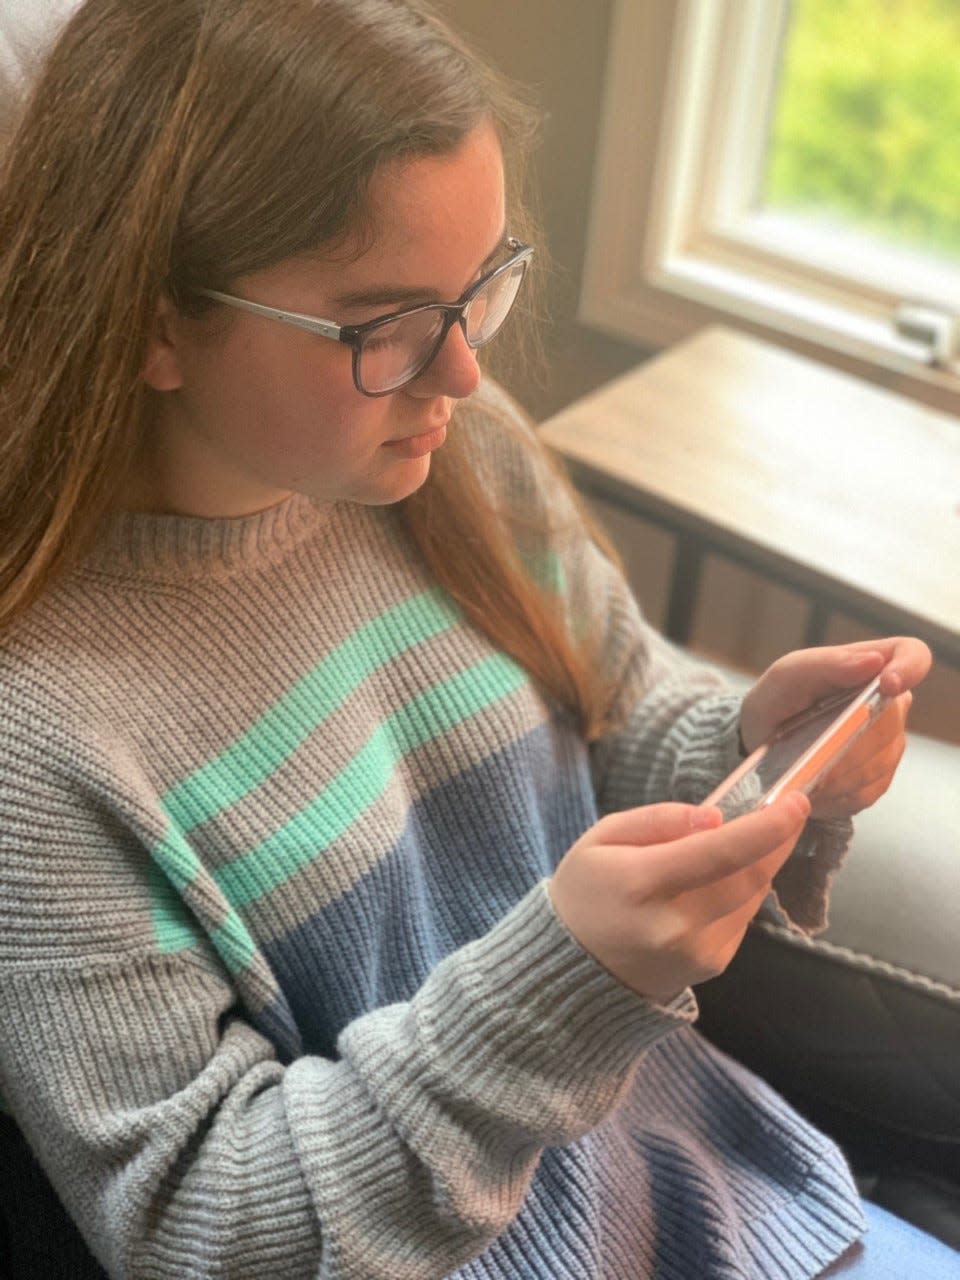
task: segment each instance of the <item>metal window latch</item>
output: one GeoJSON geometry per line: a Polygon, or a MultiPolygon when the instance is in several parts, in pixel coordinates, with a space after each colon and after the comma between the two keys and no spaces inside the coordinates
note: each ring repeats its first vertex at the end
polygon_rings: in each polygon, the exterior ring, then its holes
{"type": "Polygon", "coordinates": [[[924,349],[926,362],[938,366],[949,366],[960,356],[960,315],[952,314],[937,308],[919,303],[904,302],[898,305],[894,314],[894,323],[897,334],[908,341],[916,343],[924,349]]]}

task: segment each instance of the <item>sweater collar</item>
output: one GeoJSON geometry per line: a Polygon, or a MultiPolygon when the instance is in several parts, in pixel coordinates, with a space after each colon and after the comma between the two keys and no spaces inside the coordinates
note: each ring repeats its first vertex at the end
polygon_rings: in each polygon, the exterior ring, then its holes
{"type": "Polygon", "coordinates": [[[335,508],[329,504],[319,505],[303,494],[294,494],[278,504],[254,514],[233,518],[209,518],[125,511],[111,513],[102,524],[91,547],[80,568],[101,574],[179,579],[194,576],[222,576],[276,560],[331,520],[335,508]]]}

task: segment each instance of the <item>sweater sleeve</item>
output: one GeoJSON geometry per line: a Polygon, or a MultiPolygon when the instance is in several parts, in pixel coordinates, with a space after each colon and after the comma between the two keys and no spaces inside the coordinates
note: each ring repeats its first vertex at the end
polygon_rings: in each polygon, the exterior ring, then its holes
{"type": "Polygon", "coordinates": [[[543,1146],[569,1142],[598,1124],[628,1088],[643,1050],[695,1017],[690,994],[664,1010],[622,988],[581,949],[553,912],[543,883],[533,888],[489,934],[448,955],[410,1001],[365,1013],[341,1031],[336,1059],[302,1055],[286,1063],[247,1015],[235,983],[213,949],[200,944],[165,954],[154,929],[149,850],[158,821],[133,763],[113,760],[59,729],[38,745],[36,720],[20,734],[7,733],[0,754],[0,1086],[20,1126],[93,1251],[112,1277],[337,1277],[435,1280],[486,1247],[518,1213],[543,1146]]]}
{"type": "MultiPolygon", "coordinates": [[[[564,595],[569,625],[574,632],[599,638],[599,665],[611,676],[613,717],[618,727],[591,745],[591,766],[599,810],[604,813],[670,800],[699,804],[740,761],[738,729],[742,696],[718,669],[675,646],[650,626],[624,577],[591,538],[565,486],[553,484],[549,466],[521,410],[501,388],[488,385],[483,403],[489,413],[506,425],[493,449],[498,475],[511,478],[507,506],[527,513],[530,528],[541,528],[541,543],[528,552],[532,564],[564,595]]],[[[852,822],[809,822],[790,860],[777,877],[763,914],[785,927],[807,934],[826,928],[830,885],[852,836],[852,822]]]]}

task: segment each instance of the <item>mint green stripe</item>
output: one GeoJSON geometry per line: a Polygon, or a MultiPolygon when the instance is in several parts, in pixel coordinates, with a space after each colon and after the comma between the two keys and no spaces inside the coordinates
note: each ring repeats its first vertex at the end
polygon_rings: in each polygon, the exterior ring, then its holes
{"type": "Polygon", "coordinates": [[[418,696],[380,725],[364,747],[314,801],[264,842],[212,873],[233,908],[242,907],[275,889],[289,879],[346,830],[384,791],[399,759],[525,684],[526,672],[505,655],[496,654],[418,696]]]}
{"type": "Polygon", "coordinates": [[[164,954],[175,953],[195,945],[203,934],[199,925],[175,890],[162,869],[162,846],[153,850],[154,861],[150,873],[150,883],[151,915],[157,947],[164,954]]]}
{"type": "MultiPolygon", "coordinates": [[[[158,947],[165,955],[195,946],[202,935],[202,926],[181,896],[203,875],[203,867],[181,833],[171,827],[163,841],[152,849],[151,898],[152,918],[158,947]]],[[[236,974],[250,963],[256,952],[256,946],[245,925],[235,911],[225,909],[225,918],[218,927],[205,930],[230,972],[236,974]]]]}
{"type": "Polygon", "coordinates": [[[163,840],[150,851],[154,861],[162,870],[167,881],[180,896],[192,883],[204,868],[182,833],[174,827],[168,827],[167,833],[163,840]]]}
{"type": "Polygon", "coordinates": [[[202,865],[183,835],[172,826],[168,826],[164,839],[151,849],[152,868],[150,877],[151,913],[156,943],[161,953],[170,954],[195,946],[202,935],[202,927],[183,900],[183,894],[203,872],[202,865]]]}
{"type": "Polygon", "coordinates": [[[454,626],[461,616],[451,598],[436,587],[378,616],[362,627],[293,686],[245,734],[220,755],[177,784],[163,799],[164,808],[176,826],[184,833],[232,805],[260,784],[374,671],[420,643],[454,626]]]}
{"type": "Polygon", "coordinates": [[[238,973],[250,963],[256,953],[256,945],[243,922],[232,910],[226,921],[219,929],[212,932],[210,936],[217,951],[232,974],[238,973]]]}

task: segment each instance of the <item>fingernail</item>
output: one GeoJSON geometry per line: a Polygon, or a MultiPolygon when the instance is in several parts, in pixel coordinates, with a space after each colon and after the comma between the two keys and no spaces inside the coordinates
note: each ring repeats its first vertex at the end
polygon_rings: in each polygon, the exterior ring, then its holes
{"type": "Polygon", "coordinates": [[[809,815],[811,811],[811,803],[807,796],[800,792],[795,792],[790,794],[790,799],[794,816],[798,818],[806,819],[809,815]]]}
{"type": "Polygon", "coordinates": [[[894,671],[887,674],[886,683],[889,690],[889,696],[897,696],[903,689],[903,679],[899,672],[894,671]]]}
{"type": "Polygon", "coordinates": [[[692,830],[709,830],[722,824],[722,812],[715,806],[707,806],[694,809],[690,815],[690,825],[692,830]]]}

